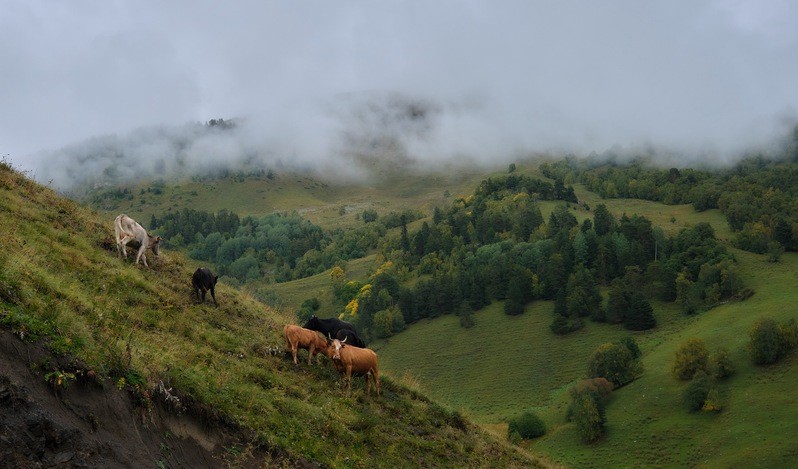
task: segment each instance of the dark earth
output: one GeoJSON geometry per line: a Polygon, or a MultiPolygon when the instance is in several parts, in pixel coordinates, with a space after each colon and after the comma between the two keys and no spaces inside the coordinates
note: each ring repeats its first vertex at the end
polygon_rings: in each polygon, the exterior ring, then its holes
{"type": "Polygon", "coordinates": [[[120,389],[109,379],[100,379],[78,361],[65,357],[53,357],[42,344],[25,342],[9,330],[0,329],[0,468],[80,467],[99,468],[117,467],[196,468],[212,467],[310,466],[267,451],[251,443],[246,432],[201,406],[188,403],[186,397],[178,403],[176,393],[153,390],[149,396],[138,395],[129,389],[120,389]],[[75,377],[63,381],[59,387],[51,374],[49,382],[46,376],[54,370],[72,373],[75,377]]]}

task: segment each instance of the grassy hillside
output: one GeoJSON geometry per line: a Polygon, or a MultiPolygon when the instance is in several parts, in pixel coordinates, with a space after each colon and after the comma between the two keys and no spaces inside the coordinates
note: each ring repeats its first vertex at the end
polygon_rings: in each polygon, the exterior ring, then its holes
{"type": "MultiPolygon", "coordinates": [[[[744,280],[757,293],[746,301],[722,305],[696,317],[684,317],[673,304],[654,303],[657,329],[633,334],[643,350],[644,376],[614,393],[607,410],[608,434],[601,442],[591,445],[580,444],[574,425],[565,421],[569,387],[586,375],[588,358],[599,345],[629,334],[619,326],[589,323],[585,329],[561,338],[550,333],[552,303],[533,302],[520,317],[507,317],[498,302],[475,314],[476,326],[468,330],[460,328],[456,317],[444,317],[410,326],[407,331],[374,346],[380,351],[386,370],[392,375],[417,384],[425,392],[502,435],[506,434],[506,420],[530,409],[542,416],[550,429],[547,435],[524,446],[547,455],[557,462],[576,467],[683,466],[729,467],[745,462],[765,467],[785,467],[796,460],[794,438],[798,425],[793,417],[798,407],[790,393],[798,384],[796,353],[780,363],[766,368],[752,365],[747,349],[748,331],[755,320],[766,315],[781,320],[798,317],[797,294],[794,286],[798,276],[798,254],[786,254],[780,263],[770,263],[762,256],[735,250],[744,280]],[[676,349],[688,338],[703,338],[711,351],[721,346],[728,349],[738,373],[718,386],[725,409],[718,414],[688,414],[680,399],[687,384],[672,377],[670,370],[676,349]]],[[[718,212],[696,213],[688,206],[667,206],[654,202],[609,200],[605,204],[618,214],[642,214],[669,230],[704,220],[712,223],[721,238],[727,238],[728,228],[718,212]]],[[[588,201],[596,197],[580,192],[588,201]]]]}
{"type": "MultiPolygon", "coordinates": [[[[533,466],[539,463],[496,441],[455,413],[387,379],[383,381],[383,397],[366,398],[362,380],[357,380],[352,397],[345,397],[329,364],[318,367],[301,366],[297,369],[280,354],[271,353],[282,345],[281,329],[290,314],[270,308],[231,288],[220,286],[217,296],[222,306],[194,305],[189,286],[194,266],[177,253],[166,252],[147,269],[116,259],[110,221],[22,177],[4,163],[0,167],[0,320],[1,326],[28,340],[47,340],[54,353],[75,355],[102,378],[139,396],[144,407],[161,379],[185,402],[203,406],[216,416],[251,433],[250,448],[237,447],[229,450],[234,456],[252,450],[282,455],[288,465],[303,460],[335,467],[466,466],[533,466]]],[[[45,374],[64,370],[34,369],[36,379],[44,379],[45,374]]]]}
{"type": "Polygon", "coordinates": [[[261,216],[275,212],[296,210],[305,218],[326,228],[348,227],[359,222],[355,218],[367,209],[373,209],[382,214],[410,207],[430,212],[434,206],[445,203],[449,197],[470,193],[485,175],[483,171],[472,169],[446,173],[423,175],[389,172],[350,181],[337,181],[291,173],[277,173],[273,178],[248,176],[199,181],[188,180],[169,184],[146,182],[120,188],[105,188],[93,191],[81,198],[100,212],[112,218],[119,213],[127,213],[137,219],[149,220],[151,215],[159,216],[168,211],[188,208],[213,212],[225,209],[242,215],[261,216]]]}

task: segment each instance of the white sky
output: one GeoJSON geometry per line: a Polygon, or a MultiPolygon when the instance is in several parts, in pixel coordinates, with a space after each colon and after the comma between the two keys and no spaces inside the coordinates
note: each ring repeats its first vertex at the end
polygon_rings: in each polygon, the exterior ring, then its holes
{"type": "Polygon", "coordinates": [[[781,135],[798,113],[798,2],[786,0],[575,1],[571,0],[313,1],[90,1],[0,0],[0,155],[24,169],[41,170],[63,156],[58,149],[99,135],[126,135],[140,127],[159,125],[175,126],[217,118],[246,117],[258,146],[311,160],[336,152],[335,134],[351,125],[348,107],[371,96],[398,95],[427,102],[437,110],[430,129],[406,144],[418,159],[444,160],[466,154],[474,158],[510,158],[513,152],[558,149],[581,152],[602,151],[613,145],[653,144],[727,158],[737,150],[781,135]]]}

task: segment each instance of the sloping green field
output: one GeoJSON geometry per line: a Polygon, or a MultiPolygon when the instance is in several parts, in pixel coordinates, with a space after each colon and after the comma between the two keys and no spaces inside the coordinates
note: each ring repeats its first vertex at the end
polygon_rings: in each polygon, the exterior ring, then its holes
{"type": "MultiPolygon", "coordinates": [[[[653,330],[634,334],[643,352],[644,373],[639,379],[614,393],[607,410],[608,431],[604,440],[589,446],[580,442],[573,425],[565,421],[569,387],[585,376],[588,359],[597,346],[629,334],[619,326],[590,323],[582,330],[562,338],[549,332],[552,304],[545,302],[532,303],[521,317],[507,317],[498,303],[474,314],[476,327],[462,330],[456,317],[445,317],[412,325],[407,331],[377,345],[386,370],[397,379],[416,384],[429,395],[473,418],[498,434],[507,434],[503,421],[531,409],[546,420],[549,434],[524,446],[557,462],[576,467],[603,467],[686,466],[729,467],[741,464],[763,467],[788,467],[798,459],[798,447],[794,435],[798,434],[798,403],[792,398],[798,382],[796,354],[771,367],[754,367],[747,352],[748,332],[755,319],[768,316],[781,320],[798,317],[798,254],[787,254],[777,264],[766,262],[765,257],[735,250],[743,278],[757,293],[746,301],[723,305],[695,317],[685,317],[671,304],[654,303],[659,326],[653,330]],[[720,346],[729,349],[737,374],[718,385],[724,407],[720,413],[687,413],[680,399],[687,384],[672,377],[670,369],[676,349],[688,338],[704,338],[711,352],[720,346]]],[[[729,232],[719,212],[695,213],[690,206],[666,206],[655,202],[611,200],[603,201],[614,213],[643,214],[656,222],[684,226],[708,220],[722,237],[729,232]]]]}

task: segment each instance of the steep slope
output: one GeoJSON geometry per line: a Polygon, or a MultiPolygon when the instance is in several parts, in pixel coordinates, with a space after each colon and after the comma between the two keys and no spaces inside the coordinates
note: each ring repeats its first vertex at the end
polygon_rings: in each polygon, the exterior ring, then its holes
{"type": "Polygon", "coordinates": [[[289,465],[404,467],[408,466],[536,466],[540,463],[492,439],[460,415],[385,379],[381,398],[367,397],[359,379],[351,396],[345,396],[330,366],[294,367],[282,354],[281,328],[287,317],[224,285],[218,289],[220,308],[194,304],[190,290],[190,275],[194,268],[180,254],[165,252],[146,269],[117,259],[112,240],[111,219],[101,220],[97,215],[20,175],[4,163],[0,165],[0,317],[3,358],[0,369],[0,405],[16,411],[1,413],[0,450],[31,464],[52,464],[60,460],[99,465],[132,461],[135,465],[210,466],[229,464],[260,465],[275,459],[289,465]],[[22,443],[6,437],[31,415],[40,415],[41,438],[22,443]],[[114,452],[102,451],[110,445],[119,445],[114,452]],[[182,453],[200,454],[193,461],[182,453]],[[101,431],[109,435],[99,441],[101,431]]]}

